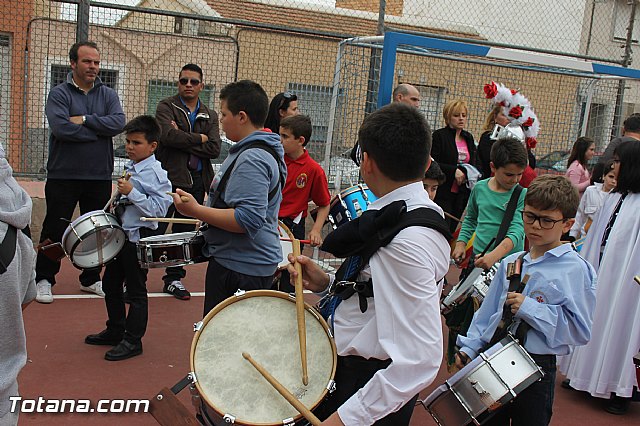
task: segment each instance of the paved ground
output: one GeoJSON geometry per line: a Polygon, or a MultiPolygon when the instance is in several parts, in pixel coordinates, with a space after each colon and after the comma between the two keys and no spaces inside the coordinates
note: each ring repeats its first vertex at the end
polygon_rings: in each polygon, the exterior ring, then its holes
{"type": "MultiPolygon", "coordinates": [[[[77,272],[65,259],[54,294],[58,297],[52,305],[31,304],[25,312],[29,359],[19,378],[21,392],[24,398],[36,399],[40,396],[50,399],[90,399],[94,404],[100,399],[148,399],[164,387],[171,387],[189,372],[190,348],[193,336],[193,323],[201,319],[203,297],[194,297],[189,302],[162,296],[161,270],[152,270],[149,275],[150,307],[149,329],[143,341],[144,355],[120,362],[109,362],[102,359],[106,348],[86,345],[83,341],[85,335],[103,330],[106,316],[103,299],[82,296],[78,289],[77,272]]],[[[613,416],[602,410],[603,402],[580,393],[568,391],[559,387],[562,378],[558,376],[557,389],[553,425],[640,425],[640,403],[634,403],[626,416],[613,416]]],[[[147,414],[74,414],[22,413],[19,425],[112,425],[117,422],[126,425],[155,425],[154,419],[147,414]]],[[[188,266],[187,289],[201,293],[205,264],[188,266]]],[[[422,407],[416,407],[411,425],[431,425],[436,424],[422,407]]],[[[448,376],[442,368],[433,386],[421,394],[422,399],[430,393],[430,389],[444,382],[448,376]]],[[[179,393],[179,399],[192,411],[188,390],[179,393]]]]}

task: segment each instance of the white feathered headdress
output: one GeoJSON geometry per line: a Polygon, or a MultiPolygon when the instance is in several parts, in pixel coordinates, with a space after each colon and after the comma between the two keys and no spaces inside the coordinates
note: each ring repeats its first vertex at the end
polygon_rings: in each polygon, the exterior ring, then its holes
{"type": "Polygon", "coordinates": [[[539,131],[539,121],[528,99],[516,90],[512,90],[501,84],[492,82],[484,86],[484,90],[486,97],[502,107],[502,113],[509,119],[511,123],[521,126],[524,131],[525,137],[525,144],[530,149],[534,149],[537,143],[536,137],[539,131]]]}

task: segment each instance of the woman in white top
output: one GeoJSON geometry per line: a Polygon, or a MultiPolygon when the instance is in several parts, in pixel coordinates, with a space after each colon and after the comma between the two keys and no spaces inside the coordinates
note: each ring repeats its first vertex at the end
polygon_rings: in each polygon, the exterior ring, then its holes
{"type": "Polygon", "coordinates": [[[572,148],[567,164],[568,168],[566,174],[566,176],[578,190],[580,195],[580,197],[591,183],[590,178],[590,173],[587,169],[588,161],[592,159],[595,154],[595,143],[591,138],[585,137],[579,137],[575,142],[572,148]]]}
{"type": "Polygon", "coordinates": [[[616,177],[613,168],[613,162],[609,161],[604,165],[603,183],[597,182],[587,188],[586,189],[582,198],[576,215],[575,222],[570,231],[570,235],[576,239],[583,237],[586,233],[596,213],[602,205],[605,197],[616,185],[616,177]]]}

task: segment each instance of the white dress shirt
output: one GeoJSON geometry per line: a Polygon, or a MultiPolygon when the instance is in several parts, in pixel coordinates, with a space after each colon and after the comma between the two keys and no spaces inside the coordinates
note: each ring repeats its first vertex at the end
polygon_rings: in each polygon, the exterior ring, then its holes
{"type": "MultiPolygon", "coordinates": [[[[359,307],[359,299],[356,295],[341,303],[335,313],[335,338],[338,354],[342,356],[357,355],[365,358],[392,359],[392,363],[385,369],[378,371],[369,382],[337,410],[344,425],[368,425],[396,411],[434,380],[441,364],[443,352],[443,343],[439,301],[442,288],[442,279],[448,270],[450,247],[448,241],[436,230],[425,227],[409,227],[399,232],[391,242],[377,251],[357,278],[364,281],[373,276],[375,297],[368,299],[368,310],[362,314],[359,307]]],[[[420,181],[399,188],[380,198],[369,206],[370,211],[379,209],[397,200],[405,200],[409,211],[422,207],[430,207],[443,216],[442,209],[429,199],[420,181]]]]}

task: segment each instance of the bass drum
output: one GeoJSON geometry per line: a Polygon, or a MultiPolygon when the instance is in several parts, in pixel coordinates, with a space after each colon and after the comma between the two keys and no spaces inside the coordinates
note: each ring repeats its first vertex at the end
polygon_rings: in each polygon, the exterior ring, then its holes
{"type": "Polygon", "coordinates": [[[314,409],[334,387],[334,378],[337,358],[335,345],[326,323],[313,308],[305,303],[305,315],[307,342],[308,386],[303,385],[297,326],[295,298],[282,292],[266,290],[241,292],[217,305],[197,326],[198,330],[193,339],[190,358],[191,370],[196,375],[195,388],[202,401],[194,404],[205,422],[212,424],[233,423],[243,425],[273,426],[287,424],[303,418],[241,354],[247,352],[310,410],[314,409]]]}

